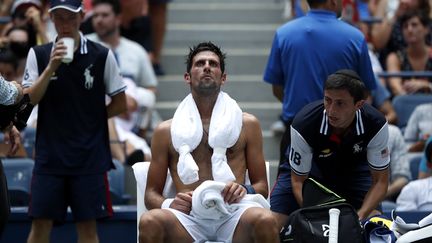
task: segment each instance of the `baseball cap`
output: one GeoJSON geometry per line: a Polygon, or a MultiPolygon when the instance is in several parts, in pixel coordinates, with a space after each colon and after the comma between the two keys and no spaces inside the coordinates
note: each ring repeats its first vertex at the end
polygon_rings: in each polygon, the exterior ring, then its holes
{"type": "Polygon", "coordinates": [[[22,9],[30,7],[30,6],[34,6],[40,9],[42,5],[43,4],[39,1],[41,0],[15,0],[11,8],[11,14],[14,15],[18,9],[22,9]]]}
{"type": "Polygon", "coordinates": [[[51,0],[50,3],[50,8],[48,11],[50,12],[56,9],[60,9],[60,8],[64,9],[77,13],[83,10],[82,0],[51,0]]]}

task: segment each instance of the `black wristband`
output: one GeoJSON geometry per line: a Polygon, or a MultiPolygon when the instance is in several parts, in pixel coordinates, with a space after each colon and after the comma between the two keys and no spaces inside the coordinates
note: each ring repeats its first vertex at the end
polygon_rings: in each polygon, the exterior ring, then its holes
{"type": "Polygon", "coordinates": [[[246,189],[248,195],[249,194],[256,194],[256,192],[252,185],[250,185],[240,184],[246,189]]]}

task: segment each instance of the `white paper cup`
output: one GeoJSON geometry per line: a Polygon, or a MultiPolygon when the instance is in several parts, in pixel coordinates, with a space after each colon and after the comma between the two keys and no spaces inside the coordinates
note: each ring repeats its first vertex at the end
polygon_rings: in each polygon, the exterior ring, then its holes
{"type": "Polygon", "coordinates": [[[67,51],[62,60],[63,63],[68,63],[72,62],[74,54],[74,39],[70,37],[65,37],[61,39],[66,47],[67,47],[66,51],[67,51]]]}

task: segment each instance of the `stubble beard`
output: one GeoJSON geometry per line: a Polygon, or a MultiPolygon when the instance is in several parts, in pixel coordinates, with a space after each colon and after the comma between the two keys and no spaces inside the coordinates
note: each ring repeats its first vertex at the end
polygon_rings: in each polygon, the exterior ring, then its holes
{"type": "Polygon", "coordinates": [[[220,86],[218,86],[215,82],[209,83],[202,83],[202,82],[197,86],[196,91],[196,92],[202,96],[209,96],[213,95],[218,94],[220,90],[220,86]]]}

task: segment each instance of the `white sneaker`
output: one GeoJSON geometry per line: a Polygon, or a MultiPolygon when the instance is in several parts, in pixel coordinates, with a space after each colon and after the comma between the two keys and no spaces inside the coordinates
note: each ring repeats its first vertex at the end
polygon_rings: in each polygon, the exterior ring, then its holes
{"type": "Polygon", "coordinates": [[[270,126],[270,130],[274,133],[284,133],[285,131],[285,127],[284,123],[280,120],[279,120],[275,122],[270,126]]]}

